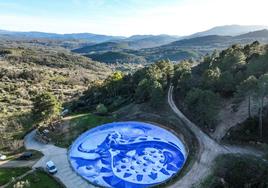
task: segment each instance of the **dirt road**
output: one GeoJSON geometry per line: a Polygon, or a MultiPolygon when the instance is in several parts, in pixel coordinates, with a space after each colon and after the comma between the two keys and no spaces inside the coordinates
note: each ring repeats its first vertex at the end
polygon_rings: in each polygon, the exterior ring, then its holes
{"type": "Polygon", "coordinates": [[[168,93],[168,103],[171,108],[174,112],[180,119],[183,123],[183,125],[188,127],[193,132],[197,139],[199,143],[200,147],[198,158],[194,163],[191,169],[186,174],[182,179],[171,186],[172,188],[176,188],[180,187],[185,188],[189,188],[197,184],[210,173],[211,169],[214,160],[218,155],[230,153],[239,154],[246,154],[258,156],[262,156],[262,152],[254,150],[250,148],[245,148],[237,146],[231,146],[221,145],[206,134],[197,126],[188,119],[176,106],[173,99],[173,86],[170,86],[168,93]]]}

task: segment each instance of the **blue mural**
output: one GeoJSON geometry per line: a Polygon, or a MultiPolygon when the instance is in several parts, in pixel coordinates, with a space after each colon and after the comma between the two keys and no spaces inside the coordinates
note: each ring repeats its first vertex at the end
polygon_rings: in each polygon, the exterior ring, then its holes
{"type": "Polygon", "coordinates": [[[126,188],[141,188],[153,186],[167,180],[177,173],[182,167],[186,158],[185,149],[180,139],[168,131],[155,125],[139,122],[116,122],[103,125],[90,130],[81,135],[73,144],[69,152],[69,160],[74,170],[83,177],[92,183],[103,187],[126,188]]]}

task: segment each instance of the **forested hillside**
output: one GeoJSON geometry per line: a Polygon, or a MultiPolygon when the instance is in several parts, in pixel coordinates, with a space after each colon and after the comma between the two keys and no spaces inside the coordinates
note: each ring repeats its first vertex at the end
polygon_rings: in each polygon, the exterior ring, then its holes
{"type": "MultiPolygon", "coordinates": [[[[241,101],[248,100],[248,116],[251,117],[250,110],[252,103],[258,104],[259,108],[258,118],[264,117],[265,113],[263,100],[267,97],[268,85],[268,61],[268,49],[266,45],[262,45],[258,42],[253,43],[245,46],[238,45],[234,45],[218,53],[216,51],[211,55],[206,56],[198,65],[191,60],[185,60],[178,64],[173,64],[169,61],[161,61],[139,70],[133,74],[126,74],[119,72],[116,73],[103,82],[92,85],[84,94],[77,104],[75,102],[75,108],[82,109],[94,109],[97,105],[102,104],[112,110],[123,104],[133,102],[148,102],[156,108],[163,98],[164,93],[171,81],[175,87],[176,91],[178,103],[189,117],[206,131],[211,132],[216,128],[218,121],[218,113],[224,101],[234,99],[233,110],[236,110],[241,101]]],[[[258,130],[260,135],[267,134],[267,131],[262,132],[262,123],[260,122],[258,130]]]]}
{"type": "Polygon", "coordinates": [[[109,64],[117,64],[115,63],[124,64],[147,64],[147,62],[145,58],[141,56],[139,56],[125,52],[107,51],[109,52],[99,53],[89,54],[85,55],[85,56],[90,58],[95,61],[103,62],[109,64]]]}
{"type": "Polygon", "coordinates": [[[95,109],[99,105],[104,105],[110,112],[120,107],[120,106],[134,102],[139,103],[149,102],[152,107],[158,108],[163,101],[165,92],[169,86],[173,72],[173,64],[169,61],[160,61],[139,70],[132,74],[127,74],[120,72],[115,72],[105,80],[102,82],[97,82],[89,87],[87,91],[85,91],[83,95],[79,100],[74,102],[73,109],[78,110],[91,110],[95,109]]]}
{"type": "Polygon", "coordinates": [[[253,103],[258,105],[259,111],[257,120],[258,124],[254,131],[257,132],[257,138],[263,138],[263,134],[267,140],[267,129],[264,129],[262,121],[266,116],[266,112],[264,109],[264,100],[267,96],[268,87],[268,49],[266,45],[260,45],[258,41],[246,46],[235,45],[220,52],[206,57],[204,59],[199,65],[192,67],[190,62],[185,61],[175,67],[173,82],[177,90],[177,95],[178,103],[181,104],[186,113],[199,125],[208,131],[213,131],[217,123],[217,116],[223,101],[233,98],[234,99],[233,110],[235,111],[240,102],[247,100],[248,102],[248,117],[252,119],[251,110],[253,103]]]}

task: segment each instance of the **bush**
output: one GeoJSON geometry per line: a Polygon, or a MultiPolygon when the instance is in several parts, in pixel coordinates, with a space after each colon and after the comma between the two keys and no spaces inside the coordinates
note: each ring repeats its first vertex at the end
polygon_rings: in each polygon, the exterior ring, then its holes
{"type": "Polygon", "coordinates": [[[103,104],[98,104],[100,105],[97,105],[96,109],[97,113],[104,114],[106,114],[108,111],[107,107],[103,104]]]}
{"type": "Polygon", "coordinates": [[[205,187],[215,188],[222,187],[235,188],[239,187],[258,188],[264,188],[268,186],[268,166],[267,162],[265,162],[256,157],[235,155],[227,154],[228,155],[223,155],[216,158],[216,164],[212,174],[206,178],[204,182],[201,184],[205,187]]]}
{"type": "Polygon", "coordinates": [[[188,92],[185,99],[185,103],[189,112],[192,113],[197,122],[201,125],[211,128],[213,128],[212,126],[215,124],[216,118],[219,108],[219,97],[213,92],[209,90],[203,90],[198,88],[194,88],[188,92]]]}
{"type": "Polygon", "coordinates": [[[33,113],[37,120],[42,121],[50,121],[60,116],[61,108],[62,108],[61,104],[54,95],[48,92],[44,92],[36,96],[34,100],[33,110],[33,113]]]}
{"type": "Polygon", "coordinates": [[[30,187],[30,182],[27,180],[23,181],[19,181],[13,185],[13,188],[25,188],[30,187]]]}

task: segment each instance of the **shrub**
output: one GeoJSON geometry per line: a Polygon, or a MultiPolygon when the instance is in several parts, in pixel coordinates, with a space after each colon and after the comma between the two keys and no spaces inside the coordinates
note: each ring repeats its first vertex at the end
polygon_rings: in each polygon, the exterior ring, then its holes
{"type": "Polygon", "coordinates": [[[48,92],[44,92],[36,96],[34,100],[33,109],[33,113],[36,119],[40,121],[50,121],[59,117],[60,116],[61,108],[62,108],[61,104],[54,95],[48,92]]]}
{"type": "Polygon", "coordinates": [[[98,104],[96,108],[96,111],[101,114],[106,114],[108,111],[107,107],[103,104],[98,104]]]}

